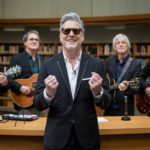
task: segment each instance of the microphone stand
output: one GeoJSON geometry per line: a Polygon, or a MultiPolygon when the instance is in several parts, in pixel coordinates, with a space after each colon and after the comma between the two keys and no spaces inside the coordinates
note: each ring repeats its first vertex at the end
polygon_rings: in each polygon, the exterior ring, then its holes
{"type": "Polygon", "coordinates": [[[121,120],[126,121],[132,120],[129,118],[131,117],[127,117],[128,113],[128,105],[127,96],[124,96],[125,100],[125,117],[122,117],[121,120]]]}
{"type": "Polygon", "coordinates": [[[20,109],[19,107],[19,110],[18,117],[17,116],[16,121],[14,127],[16,127],[17,121],[19,116],[21,113],[21,111],[22,110],[23,110],[23,115],[24,125],[25,123],[24,110],[23,105],[21,102],[19,105],[21,107],[21,110],[20,109]]]}

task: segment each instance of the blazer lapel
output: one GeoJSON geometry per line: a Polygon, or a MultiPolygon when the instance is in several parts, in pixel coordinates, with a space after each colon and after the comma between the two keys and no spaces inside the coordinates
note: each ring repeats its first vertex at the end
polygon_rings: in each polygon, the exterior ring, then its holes
{"type": "Polygon", "coordinates": [[[112,75],[115,80],[116,77],[116,61],[118,57],[117,58],[117,54],[114,58],[115,59],[112,59],[111,67],[113,71],[112,70],[112,75]],[[114,61],[115,63],[113,63],[114,61]]]}
{"type": "Polygon", "coordinates": [[[82,55],[80,65],[80,69],[79,70],[77,82],[76,87],[74,98],[75,99],[77,94],[82,81],[82,79],[84,75],[88,62],[87,57],[86,59],[86,55],[82,50],[82,55]]]}
{"type": "Polygon", "coordinates": [[[26,53],[26,51],[24,51],[24,54],[23,57],[24,55],[23,59],[24,63],[28,69],[31,74],[33,74],[28,60],[26,53]]]}
{"type": "Polygon", "coordinates": [[[64,81],[68,91],[72,99],[72,96],[70,86],[68,75],[65,62],[64,59],[62,51],[59,55],[57,62],[59,68],[64,81]]]}

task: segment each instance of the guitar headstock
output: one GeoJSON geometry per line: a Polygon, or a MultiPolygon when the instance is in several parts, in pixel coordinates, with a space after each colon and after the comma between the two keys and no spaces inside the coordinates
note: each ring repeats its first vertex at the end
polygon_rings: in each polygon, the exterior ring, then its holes
{"type": "Polygon", "coordinates": [[[21,66],[17,65],[16,66],[7,70],[3,75],[6,76],[13,76],[13,78],[15,74],[17,77],[18,73],[20,74],[22,70],[21,66]]]}
{"type": "Polygon", "coordinates": [[[140,84],[140,78],[136,78],[134,79],[133,79],[129,81],[125,84],[127,84],[127,86],[132,86],[132,88],[139,88],[140,84]]]}

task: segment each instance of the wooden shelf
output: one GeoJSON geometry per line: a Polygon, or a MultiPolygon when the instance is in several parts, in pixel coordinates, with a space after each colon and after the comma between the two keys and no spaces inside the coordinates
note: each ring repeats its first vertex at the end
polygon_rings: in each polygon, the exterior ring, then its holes
{"type": "Polygon", "coordinates": [[[0,96],[0,100],[12,100],[12,97],[2,96],[0,96]]]}
{"type": "Polygon", "coordinates": [[[9,53],[0,53],[0,55],[15,55],[19,53],[11,53],[7,52],[9,53]]]}
{"type": "Polygon", "coordinates": [[[43,53],[38,53],[38,55],[45,56],[54,56],[56,54],[43,54],[45,53],[41,54],[43,53]]]}
{"type": "Polygon", "coordinates": [[[139,58],[146,57],[150,57],[150,55],[135,55],[135,57],[141,57],[139,58]]]}

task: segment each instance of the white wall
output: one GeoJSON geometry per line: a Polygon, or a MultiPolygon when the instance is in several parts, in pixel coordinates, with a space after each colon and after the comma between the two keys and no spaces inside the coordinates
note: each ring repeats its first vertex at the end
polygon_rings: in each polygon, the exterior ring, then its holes
{"type": "Polygon", "coordinates": [[[3,19],[3,0],[0,0],[0,19],[3,19]]]}
{"type": "Polygon", "coordinates": [[[91,16],[92,12],[91,11],[91,0],[4,0],[4,18],[7,19],[11,19],[18,18],[16,19],[33,18],[60,18],[63,14],[71,12],[77,12],[79,16],[81,16],[86,17],[91,16]]]}
{"type": "MultiPolygon", "coordinates": [[[[35,18],[59,18],[66,13],[73,12],[75,12],[81,17],[104,16],[109,16],[139,14],[146,14],[150,13],[150,8],[149,10],[150,4],[150,0],[0,0],[0,4],[3,2],[4,4],[4,10],[0,10],[0,17],[4,16],[3,20],[4,19],[14,19],[35,18]],[[3,11],[4,15],[1,15],[2,13],[1,11],[3,11]]],[[[0,5],[0,9],[3,6],[1,5],[0,5]]]]}
{"type": "Polygon", "coordinates": [[[93,0],[93,4],[92,11],[93,12],[92,16],[112,16],[125,15],[129,15],[134,14],[132,15],[139,14],[149,14],[150,12],[150,0],[93,0]]]}

